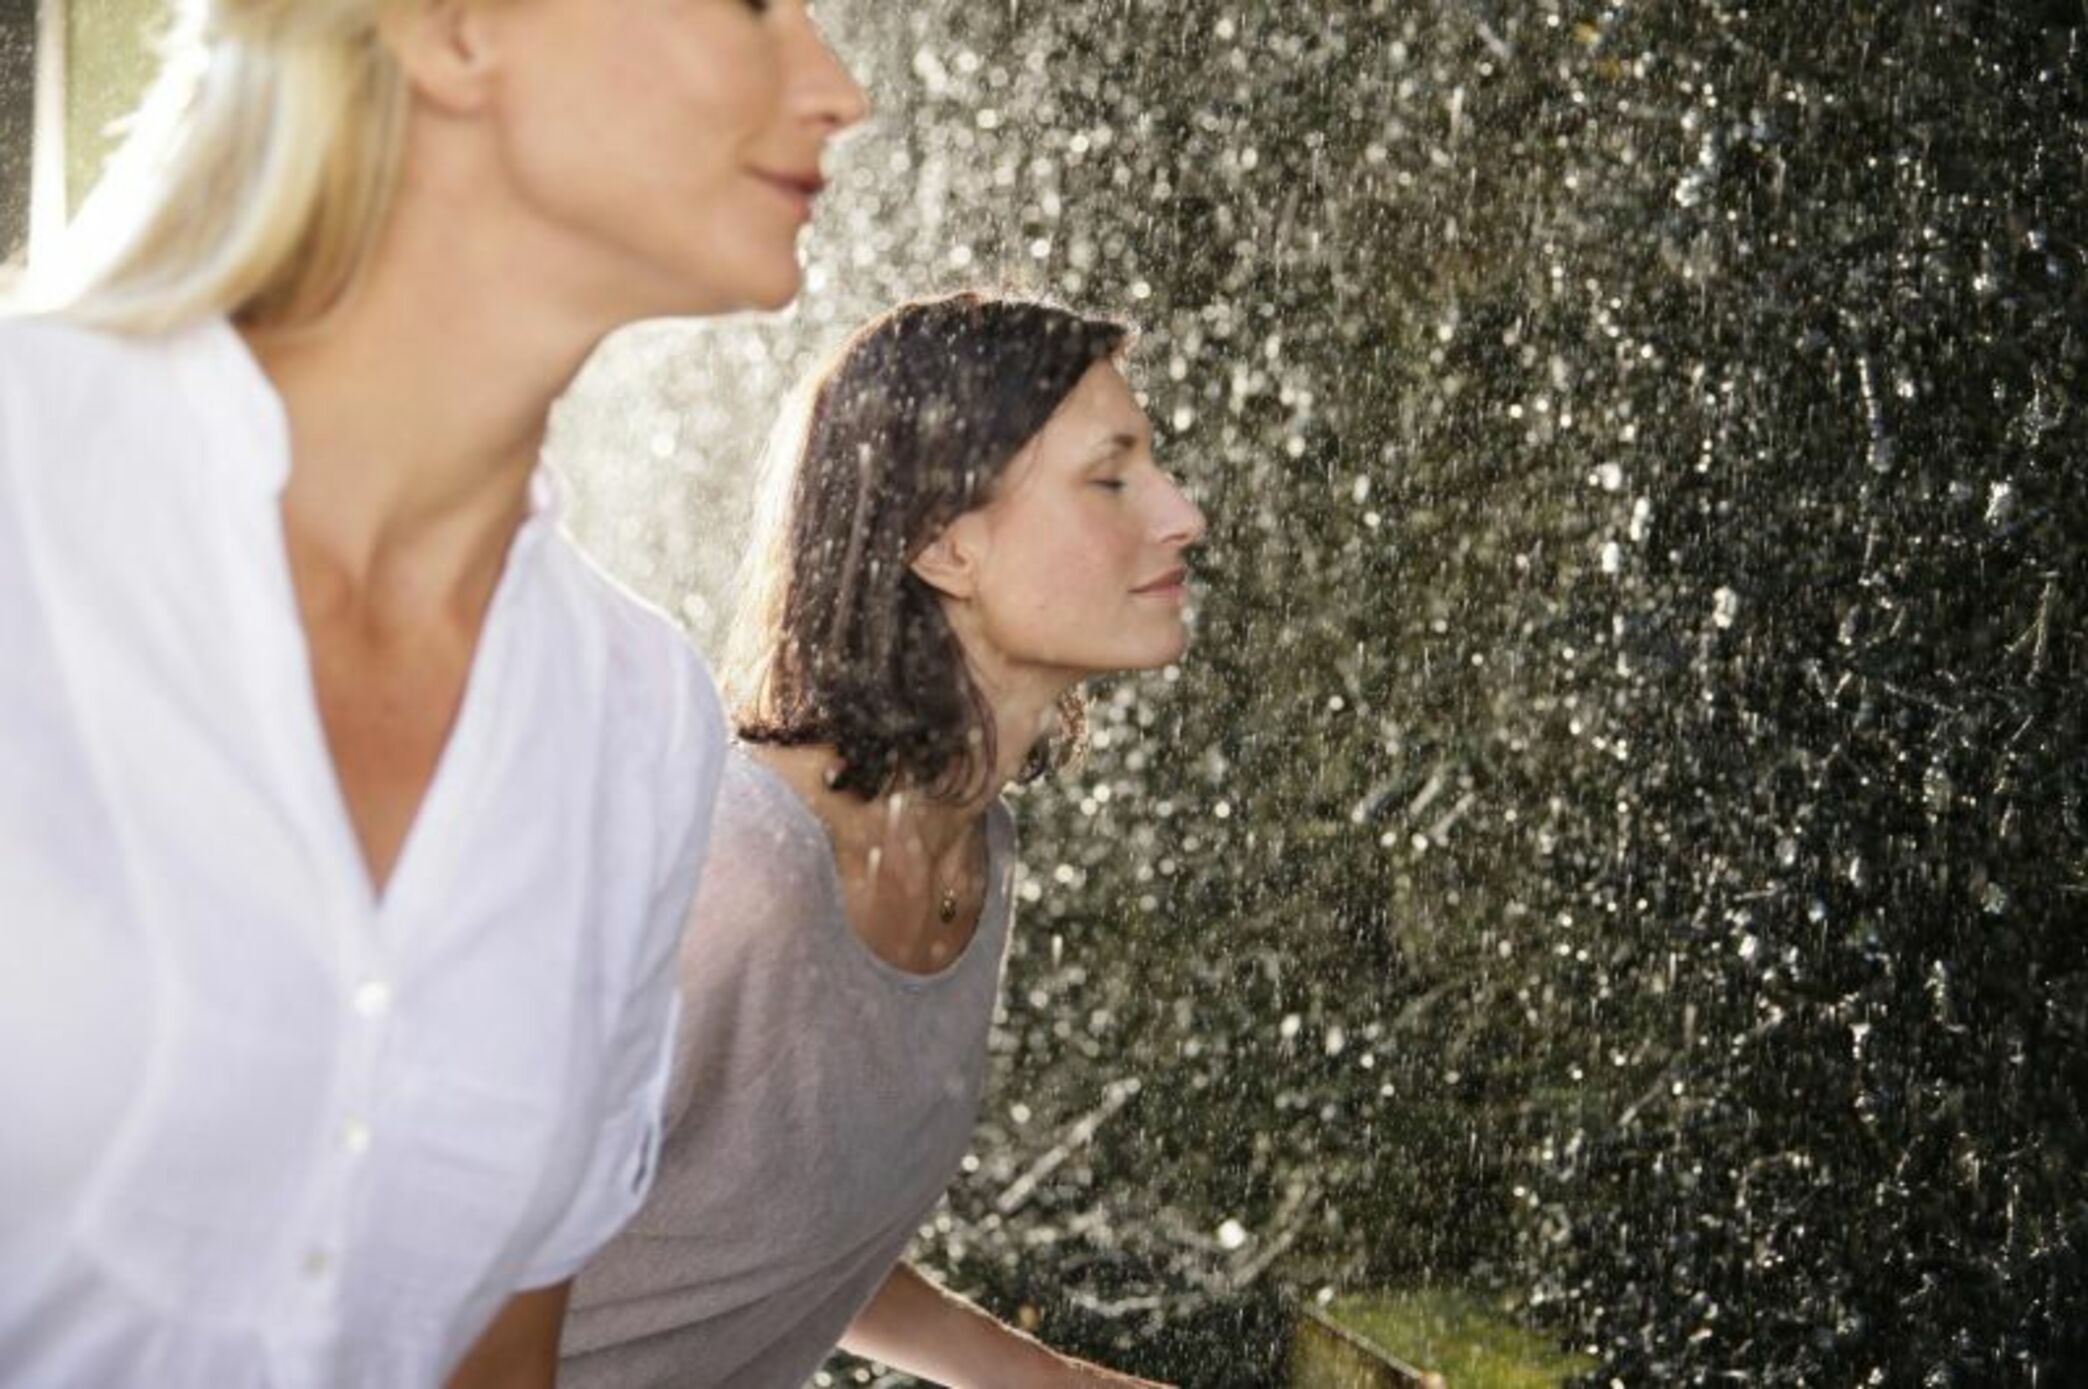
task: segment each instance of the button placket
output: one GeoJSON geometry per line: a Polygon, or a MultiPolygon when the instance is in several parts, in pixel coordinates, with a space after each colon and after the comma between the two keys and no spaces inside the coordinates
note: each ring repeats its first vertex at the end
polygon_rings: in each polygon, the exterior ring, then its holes
{"type": "Polygon", "coordinates": [[[343,1066],[335,1133],[339,1154],[351,1160],[365,1155],[374,1141],[377,1080],[385,1040],[395,1001],[395,989],[389,972],[376,961],[365,959],[352,977],[356,980],[348,989],[343,1020],[343,1066]]]}
{"type": "Polygon", "coordinates": [[[374,1133],[368,1121],[360,1115],[351,1115],[342,1122],[339,1132],[339,1142],[342,1152],[352,1158],[359,1157],[368,1151],[374,1139],[374,1133]]]}
{"type": "Polygon", "coordinates": [[[374,1119],[381,1059],[396,999],[392,975],[367,947],[347,949],[337,1025],[339,1063],[327,1153],[319,1179],[317,1207],[310,1236],[296,1258],[296,1273],[308,1296],[325,1301],[335,1298],[348,1245],[355,1201],[350,1190],[364,1178],[368,1155],[377,1139],[374,1119]]]}
{"type": "Polygon", "coordinates": [[[366,976],[355,987],[350,996],[350,1008],[356,1016],[368,1022],[378,1021],[388,1013],[392,1002],[392,987],[388,979],[375,974],[366,976]]]}

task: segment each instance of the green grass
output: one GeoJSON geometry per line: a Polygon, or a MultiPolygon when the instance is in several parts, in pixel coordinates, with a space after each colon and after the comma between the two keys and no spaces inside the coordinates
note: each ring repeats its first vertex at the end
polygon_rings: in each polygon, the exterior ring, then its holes
{"type": "Polygon", "coordinates": [[[1339,1299],[1325,1310],[1330,1319],[1406,1362],[1443,1375],[1450,1389],[1555,1389],[1573,1376],[1595,1368],[1595,1361],[1585,1356],[1559,1350],[1551,1341],[1522,1327],[1474,1295],[1451,1290],[1430,1290],[1339,1299]]]}

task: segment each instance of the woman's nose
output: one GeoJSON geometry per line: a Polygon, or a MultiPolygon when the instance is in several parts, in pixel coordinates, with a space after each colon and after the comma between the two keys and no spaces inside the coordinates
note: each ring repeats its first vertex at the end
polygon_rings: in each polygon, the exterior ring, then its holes
{"type": "Polygon", "coordinates": [[[1170,478],[1166,485],[1166,506],[1161,534],[1163,542],[1175,548],[1186,548],[1199,542],[1204,538],[1207,528],[1206,519],[1200,507],[1170,478]]]}
{"type": "Polygon", "coordinates": [[[870,103],[866,92],[808,14],[806,20],[808,43],[798,88],[800,109],[810,118],[828,127],[829,135],[837,134],[863,121],[869,113],[870,103]]]}

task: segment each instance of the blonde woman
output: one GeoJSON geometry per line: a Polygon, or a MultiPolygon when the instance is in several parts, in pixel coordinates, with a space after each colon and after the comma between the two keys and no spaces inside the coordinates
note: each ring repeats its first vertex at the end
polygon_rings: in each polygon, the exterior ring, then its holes
{"type": "Polygon", "coordinates": [[[595,573],[562,536],[537,457],[549,407],[602,335],[638,317],[778,307],[799,288],[794,240],[813,209],[825,146],[864,106],[797,0],[190,0],[162,82],[31,316],[0,324],[0,1113],[0,1382],[29,1385],[250,1387],[549,1384],[569,1276],[632,1212],[649,1184],[674,997],[671,962],[706,837],[725,735],[711,681],[667,624],[595,573]]]}
{"type": "Polygon", "coordinates": [[[800,446],[773,477],[733,663],[738,744],[729,755],[709,859],[681,955],[683,1013],[658,1182],[644,1210],[578,1281],[567,1335],[566,1389],[799,1389],[837,1344],[942,1384],[990,1389],[1098,1389],[1144,1383],[1052,1351],[942,1288],[901,1259],[969,1146],[986,1068],[986,1041],[1011,925],[1015,831],[1002,789],[1050,770],[1081,738],[1086,678],[1174,661],[1184,646],[1185,548],[1201,539],[1204,518],[1154,460],[1149,423],[1117,367],[1126,327],[1043,304],[969,294],[903,305],[859,331],[815,384],[800,446]]]}

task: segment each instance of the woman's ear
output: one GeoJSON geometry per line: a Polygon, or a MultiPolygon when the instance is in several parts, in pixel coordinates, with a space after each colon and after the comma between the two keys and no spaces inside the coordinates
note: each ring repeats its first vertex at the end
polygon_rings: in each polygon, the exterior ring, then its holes
{"type": "Polygon", "coordinates": [[[961,600],[970,598],[975,591],[980,537],[972,533],[977,528],[967,525],[973,518],[963,515],[947,526],[914,557],[909,566],[915,576],[945,597],[961,600]]]}
{"type": "Polygon", "coordinates": [[[387,7],[380,21],[380,38],[400,66],[409,87],[422,100],[450,114],[471,114],[483,108],[491,96],[495,66],[490,7],[472,0],[424,0],[413,4],[387,7]]]}

